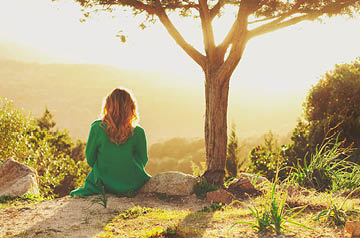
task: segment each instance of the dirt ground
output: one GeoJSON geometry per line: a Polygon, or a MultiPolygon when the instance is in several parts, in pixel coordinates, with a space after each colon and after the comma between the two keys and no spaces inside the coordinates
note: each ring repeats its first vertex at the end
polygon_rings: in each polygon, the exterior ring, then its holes
{"type": "Polygon", "coordinates": [[[199,210],[210,203],[198,199],[194,196],[174,200],[168,199],[164,199],[154,196],[140,194],[133,198],[120,198],[112,195],[108,195],[108,203],[105,209],[102,204],[93,203],[95,196],[84,198],[75,198],[65,197],[57,199],[38,202],[23,205],[4,208],[0,209],[0,237],[4,238],[17,237],[93,237],[102,232],[102,227],[118,214],[130,208],[138,205],[147,207],[174,210],[182,210],[187,209],[195,211],[199,210]]]}

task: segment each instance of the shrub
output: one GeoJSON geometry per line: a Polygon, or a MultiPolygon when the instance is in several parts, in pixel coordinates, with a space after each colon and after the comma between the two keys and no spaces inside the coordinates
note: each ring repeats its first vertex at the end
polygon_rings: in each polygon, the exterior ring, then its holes
{"type": "Polygon", "coordinates": [[[225,163],[226,180],[230,178],[232,178],[237,177],[238,171],[241,166],[247,161],[244,160],[240,160],[239,151],[240,153],[241,147],[239,147],[238,137],[236,135],[236,128],[234,124],[233,124],[232,128],[227,147],[227,155],[225,163]]]}
{"type": "Polygon", "coordinates": [[[349,155],[349,160],[355,163],[360,164],[360,94],[360,58],[357,58],[354,62],[336,65],[334,69],[322,76],[318,83],[311,88],[303,106],[304,116],[304,120],[300,121],[294,130],[292,139],[293,143],[288,148],[286,152],[286,160],[290,162],[290,165],[296,165],[298,158],[304,158],[306,153],[314,154],[319,145],[321,145],[329,130],[333,130],[339,135],[339,140],[344,142],[345,147],[352,145],[354,148],[349,155]]]}
{"type": "MultiPolygon", "coordinates": [[[[270,180],[274,179],[277,172],[277,167],[283,168],[287,165],[284,159],[282,154],[282,150],[278,144],[278,143],[271,130],[269,133],[264,135],[264,144],[257,146],[251,150],[249,155],[251,163],[249,168],[250,172],[256,173],[264,176],[270,180]]],[[[284,179],[287,175],[285,170],[279,170],[279,178],[284,179]]]]}
{"type": "Polygon", "coordinates": [[[347,160],[352,150],[348,147],[344,148],[344,142],[340,142],[337,137],[332,136],[327,141],[316,149],[315,153],[311,154],[309,163],[305,157],[302,165],[298,162],[297,166],[293,167],[293,171],[292,175],[295,181],[301,186],[309,188],[314,188],[319,191],[331,190],[335,192],[340,190],[357,188],[360,184],[360,177],[357,172],[360,171],[360,166],[347,160]]]}
{"type": "Polygon", "coordinates": [[[21,158],[26,157],[30,153],[29,149],[30,145],[30,141],[33,136],[30,132],[36,127],[34,120],[28,115],[26,115],[21,111],[13,106],[13,102],[6,100],[8,99],[0,98],[0,155],[0,159],[4,159],[14,157],[21,158]]]}
{"type": "Polygon", "coordinates": [[[62,196],[66,195],[73,189],[83,183],[89,170],[89,168],[84,160],[79,160],[75,161],[71,156],[74,148],[73,143],[67,131],[53,131],[51,130],[55,123],[51,122],[52,118],[50,112],[46,110],[43,117],[37,120],[14,107],[13,103],[5,99],[0,99],[0,136],[2,139],[0,142],[0,161],[4,160],[8,158],[12,158],[33,168],[38,172],[40,194],[45,197],[62,196]],[[50,122],[45,121],[50,119],[50,122]]]}
{"type": "Polygon", "coordinates": [[[195,193],[197,197],[201,199],[205,199],[207,191],[208,192],[215,191],[221,188],[217,185],[214,185],[207,182],[205,178],[199,178],[197,182],[195,184],[193,189],[194,195],[195,193]]]}

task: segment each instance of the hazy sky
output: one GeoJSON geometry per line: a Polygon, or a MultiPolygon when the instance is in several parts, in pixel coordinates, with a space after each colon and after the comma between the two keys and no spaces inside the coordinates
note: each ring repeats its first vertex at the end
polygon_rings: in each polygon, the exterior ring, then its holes
{"type": "MultiPolygon", "coordinates": [[[[46,62],[113,64],[124,68],[152,70],[175,74],[184,81],[181,83],[187,87],[203,87],[202,73],[200,69],[174,42],[159,23],[155,24],[144,30],[140,30],[137,26],[141,23],[141,19],[134,19],[129,12],[115,18],[107,17],[103,15],[95,16],[82,23],[78,20],[83,17],[79,7],[73,4],[72,0],[60,0],[54,3],[50,0],[0,0],[0,43],[11,42],[29,46],[52,59],[46,62]],[[120,39],[115,36],[120,29],[128,36],[127,43],[121,43],[120,39]]],[[[281,98],[285,95],[291,96],[302,92],[299,102],[299,112],[307,91],[319,78],[326,70],[333,68],[334,64],[338,64],[351,61],[360,55],[360,18],[348,20],[340,17],[323,20],[322,24],[318,22],[304,22],[286,29],[271,33],[251,40],[248,44],[242,59],[231,80],[229,118],[233,117],[230,106],[242,103],[243,107],[251,107],[254,102],[266,104],[266,96],[276,101],[277,97],[281,98]],[[253,96],[248,98],[248,102],[236,102],[236,94],[249,93],[253,96]]],[[[200,50],[202,42],[201,34],[198,30],[199,25],[191,20],[175,21],[175,23],[188,41],[200,50]]],[[[221,40],[231,24],[231,17],[221,22],[215,21],[216,40],[221,40]]]]}
{"type": "MultiPolygon", "coordinates": [[[[179,73],[185,72],[196,76],[201,75],[201,70],[173,41],[160,24],[156,24],[143,31],[136,27],[142,19],[134,19],[129,12],[113,19],[104,15],[94,16],[83,24],[79,20],[82,16],[80,9],[72,0],[60,0],[54,3],[50,0],[0,0],[0,39],[23,44],[34,48],[46,54],[54,57],[57,61],[83,63],[96,63],[113,64],[128,68],[162,70],[179,73]],[[128,37],[128,41],[124,44],[115,36],[119,30],[123,30],[128,37]]],[[[242,61],[235,73],[234,78],[238,76],[245,79],[239,81],[249,81],[245,84],[258,87],[260,81],[264,88],[269,88],[275,82],[275,86],[292,87],[283,83],[282,79],[300,85],[298,81],[306,81],[303,86],[315,81],[317,76],[335,64],[351,60],[360,55],[360,19],[348,20],[339,17],[325,20],[324,24],[309,22],[299,24],[287,29],[265,35],[254,39],[249,42],[242,61]],[[311,76],[305,80],[304,76],[311,76]]],[[[196,23],[190,19],[182,22],[180,27],[186,39],[201,51],[202,38],[196,23]]],[[[221,40],[232,22],[229,16],[222,24],[215,24],[217,40],[221,40]]]]}

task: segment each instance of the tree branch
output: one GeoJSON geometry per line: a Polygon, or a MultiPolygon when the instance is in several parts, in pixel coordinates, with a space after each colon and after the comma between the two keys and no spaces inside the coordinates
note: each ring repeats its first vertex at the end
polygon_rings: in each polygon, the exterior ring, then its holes
{"type": "Polygon", "coordinates": [[[199,0],[199,10],[202,28],[204,45],[205,50],[206,54],[210,59],[211,62],[214,58],[215,50],[215,43],[213,29],[212,27],[210,14],[207,3],[207,0],[199,0]]]}
{"type": "Polygon", "coordinates": [[[224,0],[218,0],[218,1],[210,11],[210,18],[212,21],[215,17],[215,16],[219,14],[221,7],[225,6],[224,5],[224,0]]]}
{"type": "Polygon", "coordinates": [[[359,0],[345,0],[338,2],[331,3],[322,7],[322,8],[315,10],[307,10],[305,9],[301,10],[300,8],[302,4],[307,2],[304,0],[299,0],[292,8],[290,11],[280,16],[276,19],[271,22],[265,24],[254,29],[250,31],[248,35],[248,39],[270,32],[290,26],[306,20],[310,20],[310,21],[314,20],[320,16],[326,14],[336,14],[340,12],[344,9],[348,8],[355,5],[355,4],[359,4],[359,0]],[[296,13],[300,13],[304,15],[291,18],[288,20],[282,21],[289,17],[296,13]]]}
{"type": "Polygon", "coordinates": [[[248,24],[253,24],[266,21],[274,19],[280,17],[278,16],[269,16],[271,17],[266,17],[264,18],[252,21],[249,21],[248,24]]]}
{"type": "MultiPolygon", "coordinates": [[[[294,17],[286,21],[280,22],[280,19],[277,19],[271,22],[258,27],[250,31],[249,32],[247,38],[248,40],[254,37],[261,35],[290,26],[306,20],[314,20],[321,15],[323,15],[320,13],[308,13],[310,14],[303,15],[296,17],[294,17]]],[[[280,18],[283,19],[283,18],[284,17],[280,18]]]]}
{"type": "Polygon", "coordinates": [[[238,29],[240,14],[240,6],[239,8],[237,17],[235,20],[231,28],[226,36],[222,42],[217,46],[217,50],[218,54],[224,56],[228,48],[232,42],[232,40],[237,29],[238,29]]]}
{"type": "MultiPolygon", "coordinates": [[[[220,75],[226,75],[222,79],[224,80],[229,79],[239,62],[242,56],[245,46],[247,42],[247,38],[248,30],[247,30],[249,10],[246,6],[240,6],[239,8],[238,15],[236,21],[233,25],[228,35],[225,40],[228,45],[232,44],[231,50],[227,58],[216,73],[216,78],[221,79],[220,75]]],[[[225,50],[228,48],[224,48],[225,50]]]]}
{"type": "Polygon", "coordinates": [[[131,7],[138,10],[143,11],[145,11],[150,14],[150,15],[155,14],[155,8],[149,4],[145,4],[142,2],[138,0],[74,0],[79,3],[80,3],[81,6],[86,7],[91,7],[97,5],[109,5],[107,6],[121,5],[131,7]]]}
{"type": "Polygon", "coordinates": [[[166,29],[170,35],[183,50],[198,64],[204,69],[205,67],[205,56],[203,55],[192,46],[188,43],[185,40],[173,24],[167,15],[165,11],[161,6],[159,0],[155,0],[157,5],[156,8],[156,14],[159,18],[159,19],[166,29]]]}

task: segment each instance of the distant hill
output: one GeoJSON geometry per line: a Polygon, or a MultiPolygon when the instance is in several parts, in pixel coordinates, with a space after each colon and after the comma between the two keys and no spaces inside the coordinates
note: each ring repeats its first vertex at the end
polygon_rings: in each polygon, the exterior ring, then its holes
{"type": "Polygon", "coordinates": [[[39,52],[39,51],[27,46],[12,42],[9,42],[5,40],[0,37],[0,59],[3,60],[13,60],[25,62],[38,62],[42,63],[47,62],[55,62],[53,58],[49,56],[45,53],[39,52]]]}
{"type": "Polygon", "coordinates": [[[103,98],[117,86],[122,86],[132,89],[138,101],[141,119],[141,123],[149,133],[148,134],[150,141],[176,136],[191,137],[201,136],[202,131],[201,120],[201,103],[193,104],[192,90],[184,90],[176,87],[172,89],[163,81],[171,81],[159,73],[124,70],[115,67],[96,65],[70,65],[52,64],[46,65],[34,63],[27,63],[5,60],[0,60],[0,97],[5,97],[15,101],[16,105],[32,112],[34,116],[41,116],[46,106],[55,116],[55,120],[60,128],[67,128],[73,136],[83,139],[87,137],[90,123],[98,117],[103,98]]]}
{"type": "MultiPolygon", "coordinates": [[[[203,79],[182,79],[175,75],[169,75],[164,73],[144,71],[128,70],[110,66],[96,65],[48,64],[28,63],[0,59],[0,97],[5,97],[15,101],[16,105],[32,112],[33,116],[41,116],[46,106],[54,115],[58,127],[67,128],[72,136],[85,140],[87,137],[90,123],[98,117],[104,96],[120,85],[132,89],[138,102],[142,126],[146,129],[149,143],[176,137],[184,137],[188,138],[203,137],[204,103],[203,79]]],[[[240,137],[244,137],[261,134],[270,130],[280,134],[288,133],[296,124],[296,119],[300,114],[301,96],[292,94],[271,96],[266,94],[247,92],[239,88],[232,87],[230,91],[229,106],[229,123],[235,122],[240,133],[240,137]]]]}

